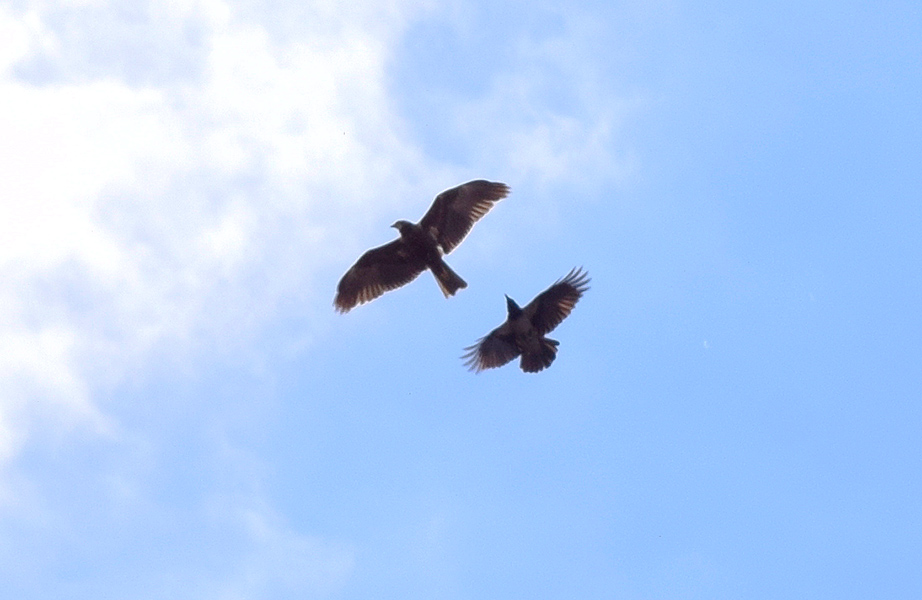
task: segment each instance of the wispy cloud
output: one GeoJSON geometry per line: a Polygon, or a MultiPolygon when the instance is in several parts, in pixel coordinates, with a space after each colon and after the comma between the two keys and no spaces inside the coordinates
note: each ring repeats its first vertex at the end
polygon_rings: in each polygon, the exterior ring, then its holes
{"type": "MultiPolygon", "coordinates": [[[[483,95],[454,98],[443,124],[468,151],[470,165],[449,165],[426,157],[397,112],[388,67],[403,32],[427,6],[425,2],[280,2],[268,6],[219,0],[163,1],[117,5],[94,2],[48,2],[29,7],[0,7],[0,172],[0,406],[0,525],[9,537],[38,544],[70,526],[86,539],[113,525],[111,514],[81,529],[81,508],[104,504],[133,522],[196,522],[207,504],[215,526],[201,537],[220,546],[221,531],[231,531],[233,572],[201,566],[202,577],[164,563],[162,570],[206,597],[259,597],[273,590],[326,594],[342,585],[355,560],[349,547],[299,532],[271,507],[253,472],[246,493],[231,492],[219,481],[196,492],[201,503],[172,514],[155,500],[159,480],[147,476],[175,458],[158,454],[169,436],[152,423],[124,422],[125,389],[160,369],[194,369],[207,356],[243,356],[284,305],[301,305],[308,337],[314,320],[329,319],[333,285],[327,267],[346,264],[368,245],[364,233],[385,214],[402,216],[474,164],[489,164],[507,180],[559,181],[574,173],[625,169],[611,151],[622,108],[600,99],[594,72],[570,69],[581,57],[561,51],[580,31],[570,28],[559,38],[520,42],[519,60],[538,69],[498,66],[483,95]],[[34,481],[20,459],[35,438],[77,440],[100,455],[88,481],[69,480],[93,499],[62,498],[60,481],[34,481]],[[549,105],[546,88],[559,71],[570,73],[574,105],[562,108],[549,105]]],[[[202,460],[206,473],[245,468],[248,459],[229,444],[229,453],[202,460]]],[[[137,525],[125,534],[150,539],[153,533],[137,525]]],[[[66,456],[47,459],[66,475],[66,456]]]]}
{"type": "MultiPolygon", "coordinates": [[[[431,80],[422,79],[424,98],[405,101],[418,109],[430,127],[422,135],[431,137],[472,163],[489,165],[518,186],[521,181],[539,188],[581,185],[593,187],[623,183],[636,166],[628,144],[622,139],[624,123],[644,105],[642,91],[624,92],[623,82],[613,81],[598,53],[611,51],[612,33],[577,8],[559,9],[538,5],[521,14],[523,6],[507,5],[475,10],[465,3],[452,12],[432,14],[434,35],[430,43],[437,50],[436,59],[421,60],[416,69],[430,73],[431,80]],[[454,67],[446,77],[438,68],[444,60],[454,67]]],[[[404,77],[413,82],[420,75],[404,67],[404,77]]]]}
{"type": "Polygon", "coordinates": [[[280,41],[258,22],[239,18],[240,9],[216,0],[191,5],[154,2],[135,12],[93,6],[47,6],[20,14],[4,8],[0,26],[11,42],[2,59],[2,131],[5,142],[0,211],[0,269],[5,283],[0,295],[5,320],[0,328],[2,428],[7,456],[16,435],[9,419],[41,398],[72,407],[61,420],[88,418],[93,414],[92,387],[114,383],[164,340],[180,341],[182,351],[219,345],[225,336],[253,330],[270,317],[273,305],[288,294],[304,294],[319,267],[339,256],[323,247],[347,221],[358,227],[370,221],[423,163],[389,108],[383,80],[389,37],[402,27],[403,12],[395,5],[358,10],[355,22],[341,6],[315,5],[331,25],[302,41],[280,41]],[[125,66],[124,52],[98,47],[120,39],[137,61],[125,66]],[[167,55],[167,66],[158,50],[180,39],[186,42],[167,55]]]}
{"type": "MultiPolygon", "coordinates": [[[[140,6],[48,3],[29,9],[0,8],[0,76],[0,134],[3,138],[0,189],[0,345],[0,524],[7,539],[47,540],[69,528],[48,525],[61,519],[91,540],[93,528],[79,508],[108,503],[143,522],[167,508],[142,508],[156,497],[157,483],[144,478],[145,466],[169,459],[142,450],[162,446],[151,426],[120,423],[109,392],[143,376],[152,361],[185,365],[209,354],[242,348],[286,300],[323,298],[327,310],[333,288],[315,289],[317,276],[327,264],[353,252],[350,238],[416,184],[426,166],[389,106],[384,73],[390,43],[414,9],[413,2],[351,6],[317,2],[308,8],[321,18],[304,20],[308,35],[286,35],[276,20],[253,18],[247,5],[206,0],[196,3],[151,2],[140,6]],[[15,462],[32,437],[75,437],[92,446],[103,442],[114,462],[102,460],[88,480],[66,479],[96,500],[58,498],[55,481],[30,481],[29,469],[15,462]]],[[[201,569],[208,577],[187,573],[180,577],[210,597],[259,597],[274,589],[322,595],[340,585],[351,568],[352,552],[288,527],[259,492],[228,495],[214,531],[235,530],[236,571],[201,569]]],[[[211,460],[206,470],[239,468],[238,456],[211,460]]],[[[200,492],[203,498],[223,493],[217,484],[200,492]]],[[[144,529],[124,535],[150,536],[144,529]]]]}
{"type": "Polygon", "coordinates": [[[234,510],[230,524],[239,527],[246,540],[247,552],[237,558],[232,568],[215,575],[212,581],[205,583],[207,595],[218,598],[243,598],[276,597],[296,593],[312,597],[325,597],[342,590],[354,568],[355,554],[347,545],[330,542],[317,537],[300,534],[287,527],[279,517],[266,507],[242,508],[238,505],[234,510]]]}
{"type": "MultiPolygon", "coordinates": [[[[0,208],[0,272],[8,283],[0,293],[5,319],[0,328],[0,345],[26,349],[0,367],[4,380],[0,429],[11,440],[10,412],[28,410],[28,402],[12,403],[11,396],[49,399],[75,407],[66,418],[93,415],[92,388],[115,383],[167,339],[182,352],[223,345],[232,337],[258,330],[282,298],[312,293],[310,283],[328,261],[346,262],[360,245],[356,239],[381,212],[410,198],[431,196],[435,174],[446,168],[422,156],[394,110],[387,85],[387,62],[400,35],[421,6],[420,2],[362,3],[346,8],[334,3],[278,3],[263,14],[250,5],[207,0],[195,3],[156,2],[118,9],[93,3],[44,4],[38,9],[0,12],[0,27],[9,41],[0,60],[5,155],[0,208]]],[[[630,159],[615,153],[615,135],[631,104],[614,100],[588,63],[587,22],[566,18],[560,32],[542,37],[514,35],[512,62],[495,67],[483,94],[465,99],[458,95],[444,123],[477,162],[490,164],[508,180],[538,182],[618,179],[631,169],[630,159]]]]}

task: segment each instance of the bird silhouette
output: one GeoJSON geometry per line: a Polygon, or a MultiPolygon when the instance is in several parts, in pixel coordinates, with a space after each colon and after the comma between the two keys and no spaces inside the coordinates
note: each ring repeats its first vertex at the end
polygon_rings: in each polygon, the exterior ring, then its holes
{"type": "Polygon", "coordinates": [[[338,284],[334,305],[338,312],[345,313],[360,304],[373,300],[386,292],[406,285],[428,268],[433,274],[445,297],[453,296],[459,289],[467,287],[467,283],[445,263],[442,256],[451,252],[468,234],[475,223],[489,211],[495,203],[508,195],[509,187],[503,183],[475,180],[441,192],[418,224],[400,219],[391,226],[398,229],[400,237],[384,245],[366,251],[344,275],[338,284]]]}
{"type": "Polygon", "coordinates": [[[549,367],[555,359],[559,342],[545,337],[569,315],[580,298],[588,290],[589,277],[581,268],[573,270],[537,296],[522,309],[510,297],[506,296],[508,317],[504,323],[466,349],[462,358],[469,369],[476,372],[502,366],[521,355],[520,367],[525,372],[534,373],[549,367]]]}

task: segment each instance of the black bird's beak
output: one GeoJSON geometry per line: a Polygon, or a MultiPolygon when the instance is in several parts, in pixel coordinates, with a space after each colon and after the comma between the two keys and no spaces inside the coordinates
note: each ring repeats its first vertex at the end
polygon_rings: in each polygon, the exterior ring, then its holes
{"type": "Polygon", "coordinates": [[[504,295],[506,299],[507,309],[508,314],[512,317],[514,317],[521,313],[521,309],[513,299],[511,299],[508,295],[504,295]]]}

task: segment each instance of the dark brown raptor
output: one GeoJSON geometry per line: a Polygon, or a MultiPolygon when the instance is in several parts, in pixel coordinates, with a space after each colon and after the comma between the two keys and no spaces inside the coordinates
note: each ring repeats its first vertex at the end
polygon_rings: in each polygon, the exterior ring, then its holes
{"type": "Polygon", "coordinates": [[[443,254],[448,254],[460,244],[476,222],[488,212],[495,203],[508,195],[509,187],[503,183],[475,180],[440,193],[417,225],[402,219],[391,225],[399,230],[400,237],[384,245],[366,251],[346,273],[339,282],[334,302],[335,309],[343,314],[360,304],[373,300],[386,292],[406,285],[427,269],[431,270],[446,298],[468,285],[442,259],[443,254]]]}

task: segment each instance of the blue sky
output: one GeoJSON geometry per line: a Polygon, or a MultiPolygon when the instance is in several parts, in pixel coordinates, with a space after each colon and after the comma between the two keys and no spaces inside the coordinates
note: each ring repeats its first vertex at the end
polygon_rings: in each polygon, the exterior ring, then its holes
{"type": "Polygon", "coordinates": [[[19,2],[0,5],[0,370],[0,577],[9,598],[446,598],[917,598],[922,591],[922,408],[922,201],[922,8],[915,2],[608,2],[571,4],[446,2],[19,2]],[[362,251],[393,238],[392,221],[420,218],[437,192],[476,177],[506,182],[513,189],[447,260],[470,287],[445,301],[430,275],[342,316],[331,308],[336,282],[362,251]],[[551,369],[528,376],[513,365],[474,375],[461,364],[462,349],[503,321],[505,293],[525,303],[576,265],[590,272],[593,287],[554,335],[562,344],[551,369]]]}

